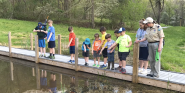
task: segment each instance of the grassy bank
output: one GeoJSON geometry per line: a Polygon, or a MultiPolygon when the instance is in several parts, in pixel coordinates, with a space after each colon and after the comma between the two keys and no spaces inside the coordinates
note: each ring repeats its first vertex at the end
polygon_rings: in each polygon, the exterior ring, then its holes
{"type": "MultiPolygon", "coordinates": [[[[165,39],[165,45],[163,50],[161,64],[162,64],[162,68],[166,70],[181,72],[185,72],[185,40],[183,39],[185,34],[185,27],[172,27],[164,29],[164,30],[166,38],[165,39]]],[[[0,32],[1,30],[0,39],[0,44],[3,45],[7,45],[8,43],[8,32],[11,31],[12,33],[12,44],[14,47],[23,48],[29,48],[30,46],[30,38],[29,36],[33,29],[36,27],[37,23],[37,22],[22,21],[18,20],[14,20],[0,19],[0,32]]],[[[83,41],[87,38],[89,38],[91,39],[91,43],[94,39],[94,34],[97,33],[101,34],[98,29],[94,29],[78,27],[74,27],[74,31],[76,35],[77,38],[79,38],[79,46],[81,49],[81,45],[83,41]]],[[[60,24],[56,25],[55,23],[54,25],[56,32],[56,37],[57,39],[57,35],[60,34],[62,35],[62,47],[67,45],[68,43],[68,37],[69,33],[67,29],[68,27],[68,25],[60,24]]],[[[127,30],[126,34],[130,35],[133,42],[135,39],[135,34],[137,33],[131,33],[128,31],[127,30]]],[[[109,30],[106,32],[112,34],[113,41],[114,40],[116,40],[116,37],[114,36],[114,32],[113,30],[109,30]]],[[[67,51],[66,54],[68,53],[67,49],[66,47],[62,48],[67,51]]],[[[131,52],[133,48],[133,44],[131,48],[131,52]]],[[[35,32],[34,35],[36,34],[35,32]]]]}

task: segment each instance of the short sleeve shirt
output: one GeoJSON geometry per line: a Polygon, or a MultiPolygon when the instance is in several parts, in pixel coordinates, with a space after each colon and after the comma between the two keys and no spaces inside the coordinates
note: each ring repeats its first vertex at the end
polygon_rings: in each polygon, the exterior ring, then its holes
{"type": "MultiPolygon", "coordinates": [[[[137,40],[142,40],[144,37],[146,33],[146,32],[144,29],[140,29],[140,27],[137,31],[137,32],[136,36],[137,40]]],[[[140,47],[147,47],[148,41],[146,40],[142,42],[140,42],[140,47]]]]}
{"type": "Polygon", "coordinates": [[[53,26],[48,28],[47,38],[47,40],[52,32],[52,35],[49,41],[55,41],[55,28],[53,26]]]}
{"type": "Polygon", "coordinates": [[[155,42],[160,41],[161,38],[165,37],[164,34],[163,30],[161,26],[157,24],[154,24],[154,26],[150,28],[151,27],[147,28],[146,32],[145,37],[149,43],[151,42],[155,42]]]}
{"type": "MultiPolygon", "coordinates": [[[[108,34],[106,33],[103,34],[101,39],[104,40],[104,44],[103,42],[102,47],[104,46],[107,41],[105,38],[105,36],[108,34]]],[[[106,46],[106,48],[107,48],[107,47],[106,46]]]]}
{"type": "Polygon", "coordinates": [[[99,48],[98,50],[99,45],[100,47],[101,42],[100,38],[99,40],[94,40],[92,44],[93,46],[93,51],[99,51],[101,49],[99,48]]]}
{"type": "MultiPolygon", "coordinates": [[[[109,41],[111,42],[106,42],[104,46],[105,47],[111,48],[110,47],[116,42],[113,40],[109,41]]],[[[108,54],[110,51],[112,51],[107,49],[108,54]]]]}
{"type": "Polygon", "coordinates": [[[124,36],[119,36],[117,40],[116,39],[116,43],[120,44],[119,45],[119,52],[129,52],[129,48],[125,47],[129,45],[129,43],[131,40],[130,36],[125,34],[124,36]]]}
{"type": "Polygon", "coordinates": [[[74,32],[73,32],[69,34],[69,43],[72,38],[73,38],[72,42],[71,42],[70,46],[75,46],[75,40],[76,36],[74,32]]]}
{"type": "Polygon", "coordinates": [[[82,50],[84,50],[84,44],[86,48],[86,51],[90,51],[89,50],[87,47],[87,46],[90,47],[91,47],[91,44],[87,44],[89,45],[85,44],[85,42],[83,42],[82,46],[82,50]]]}

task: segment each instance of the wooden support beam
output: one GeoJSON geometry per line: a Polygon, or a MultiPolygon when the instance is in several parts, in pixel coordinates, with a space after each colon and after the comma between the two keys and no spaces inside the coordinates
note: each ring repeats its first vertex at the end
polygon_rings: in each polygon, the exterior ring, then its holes
{"type": "Polygon", "coordinates": [[[75,71],[78,71],[78,38],[75,38],[75,71]]]}
{"type": "Polygon", "coordinates": [[[39,61],[38,57],[39,59],[39,54],[38,41],[38,35],[35,35],[35,63],[39,63],[38,59],[39,61]]]}
{"type": "Polygon", "coordinates": [[[8,35],[9,47],[9,57],[12,57],[11,48],[11,33],[10,31],[8,35]]]}
{"type": "Polygon", "coordinates": [[[58,38],[58,54],[61,54],[61,35],[59,33],[58,38]]]}
{"type": "Polygon", "coordinates": [[[139,56],[139,43],[134,43],[133,57],[133,68],[132,81],[134,83],[138,83],[138,70],[139,56]]]}
{"type": "Polygon", "coordinates": [[[30,33],[30,40],[31,46],[31,50],[33,50],[33,33],[30,33]]]}

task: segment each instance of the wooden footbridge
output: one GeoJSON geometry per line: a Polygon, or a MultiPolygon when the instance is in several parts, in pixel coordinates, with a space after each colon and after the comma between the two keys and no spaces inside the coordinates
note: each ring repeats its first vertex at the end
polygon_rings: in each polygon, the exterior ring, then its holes
{"type": "MultiPolygon", "coordinates": [[[[9,31],[9,47],[1,46],[0,47],[0,55],[8,56],[10,57],[22,59],[32,61],[36,63],[41,63],[59,67],[70,69],[77,71],[85,72],[100,75],[105,75],[105,76],[119,79],[128,81],[132,81],[134,83],[138,83],[142,84],[149,85],[162,88],[173,90],[181,92],[185,92],[185,75],[184,73],[180,73],[165,71],[160,71],[159,78],[155,78],[147,77],[146,75],[140,74],[138,73],[139,49],[139,44],[134,44],[134,50],[133,63],[133,67],[131,66],[126,66],[127,73],[125,74],[123,74],[116,70],[110,70],[100,69],[92,66],[94,62],[93,60],[89,60],[89,66],[84,66],[84,59],[80,58],[78,58],[78,40],[76,37],[75,56],[75,63],[70,63],[66,62],[71,58],[68,56],[64,55],[60,55],[61,53],[61,38],[59,34],[58,39],[58,54],[55,55],[55,59],[51,60],[52,59],[42,58],[39,57],[38,44],[38,37],[39,36],[35,35],[35,51],[31,50],[29,50],[14,48],[11,47],[11,34],[9,31]]],[[[46,53],[46,56],[50,55],[48,54],[50,53],[46,53]]],[[[115,67],[119,66],[117,65],[119,64],[115,64],[115,67]]],[[[100,62],[100,65],[104,63],[102,62],[100,62]]],[[[148,74],[150,70],[151,69],[148,69],[148,74]]],[[[32,44],[30,45],[33,45],[33,42],[31,42],[32,44]]]]}

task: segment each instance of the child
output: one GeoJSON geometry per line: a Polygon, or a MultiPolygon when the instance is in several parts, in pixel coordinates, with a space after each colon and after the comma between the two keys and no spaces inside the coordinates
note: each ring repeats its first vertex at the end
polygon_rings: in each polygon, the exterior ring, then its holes
{"type": "Polygon", "coordinates": [[[123,28],[120,28],[118,33],[120,33],[120,35],[116,41],[117,42],[113,44],[108,50],[110,50],[118,44],[119,44],[119,58],[122,63],[122,68],[120,70],[121,73],[126,73],[126,68],[125,70],[126,64],[126,58],[129,54],[129,48],[132,44],[132,42],[130,36],[125,34],[125,28],[121,27],[123,28]]]}
{"type": "MultiPolygon", "coordinates": [[[[50,48],[50,55],[46,58],[55,59],[55,29],[52,24],[53,24],[53,21],[52,20],[48,20],[48,26],[49,24],[48,32],[44,32],[47,33],[47,36],[48,48],[50,48]]],[[[43,31],[42,30],[42,32],[43,32],[43,31]]]]}
{"type": "Polygon", "coordinates": [[[40,57],[43,57],[43,56],[46,57],[46,55],[45,55],[45,39],[44,38],[46,37],[46,34],[44,32],[46,32],[46,28],[44,28],[44,26],[43,27],[41,22],[38,23],[38,26],[33,30],[33,32],[37,32],[37,35],[38,35],[38,42],[39,42],[40,53],[41,52],[40,57]],[[42,53],[44,53],[44,55],[42,53]],[[43,32],[43,31],[45,31],[43,32]]]}
{"type": "MultiPolygon", "coordinates": [[[[106,69],[110,69],[110,63],[112,63],[112,67],[111,70],[114,70],[114,51],[115,47],[111,47],[113,48],[109,50],[107,50],[108,58],[108,68],[106,69]]],[[[106,47],[110,48],[115,42],[115,41],[111,39],[111,35],[109,34],[108,33],[105,37],[105,38],[107,41],[102,49],[101,48],[100,55],[105,48],[106,47]]]]}
{"type": "Polygon", "coordinates": [[[82,55],[84,56],[85,62],[85,66],[88,66],[88,63],[87,63],[89,59],[89,50],[91,46],[90,41],[90,39],[89,38],[85,38],[87,39],[83,42],[82,47],[82,55]]]}
{"type": "MultiPolygon", "coordinates": [[[[100,49],[100,47],[104,47],[104,46],[107,41],[105,38],[106,34],[107,36],[106,29],[105,27],[101,27],[100,30],[100,31],[102,35],[102,39],[100,40],[102,40],[100,46],[97,48],[100,49]]],[[[103,53],[104,63],[104,64],[99,67],[105,69],[107,68],[106,62],[107,64],[107,47],[105,47],[105,50],[104,48],[102,55],[103,53]]]]}
{"type": "Polygon", "coordinates": [[[69,41],[68,48],[70,48],[70,52],[71,58],[68,62],[72,62],[70,63],[75,62],[75,39],[76,37],[74,32],[73,31],[73,27],[69,27],[68,30],[70,32],[69,37],[69,41]],[[73,58],[74,58],[74,59],[73,60],[73,58]]]}
{"type": "MultiPolygon", "coordinates": [[[[117,40],[120,35],[118,32],[120,31],[117,29],[114,31],[114,33],[117,38],[117,40]]],[[[115,67],[115,70],[120,70],[122,67],[122,63],[119,59],[119,65],[116,69],[115,67]]],[[[118,50],[119,50],[119,44],[117,44],[118,50]]],[[[119,51],[118,53],[119,56],[119,51]]]]}
{"type": "Polygon", "coordinates": [[[99,52],[100,54],[100,49],[98,49],[99,45],[100,47],[101,41],[99,38],[99,34],[97,33],[94,35],[95,39],[92,44],[92,54],[94,59],[94,63],[93,67],[98,67],[99,69],[100,65],[100,57],[99,52]],[[96,58],[98,60],[98,64],[96,66],[96,58]]]}

